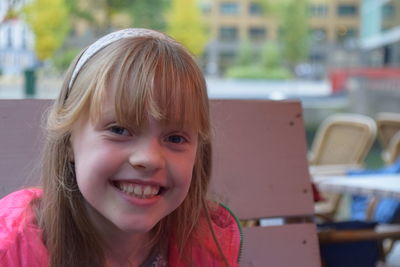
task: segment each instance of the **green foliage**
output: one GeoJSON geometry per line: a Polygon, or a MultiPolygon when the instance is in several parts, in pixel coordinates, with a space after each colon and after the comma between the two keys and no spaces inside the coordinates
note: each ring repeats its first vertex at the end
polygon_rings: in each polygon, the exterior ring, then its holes
{"type": "MultiPolygon", "coordinates": [[[[112,19],[113,15],[119,12],[125,12],[130,9],[133,3],[140,0],[133,1],[121,0],[103,0],[99,2],[102,2],[104,8],[105,14],[105,22],[104,29],[102,30],[109,31],[110,31],[112,27],[112,19]]],[[[98,2],[100,1],[95,1],[98,2]]],[[[96,4],[98,3],[93,3],[96,4]]]]}
{"type": "Polygon", "coordinates": [[[262,49],[261,56],[261,64],[264,68],[269,69],[276,68],[276,67],[281,65],[281,59],[279,51],[276,44],[266,42],[262,49]]]}
{"type": "Polygon", "coordinates": [[[65,72],[68,68],[73,59],[76,57],[80,50],[76,48],[72,48],[63,50],[57,52],[52,59],[52,62],[55,68],[61,73],[65,72]]]}
{"type": "Polygon", "coordinates": [[[244,42],[239,50],[238,59],[236,64],[228,69],[225,75],[230,78],[249,79],[273,79],[275,80],[290,79],[291,75],[289,71],[285,68],[281,66],[280,57],[279,51],[276,45],[271,43],[266,43],[261,51],[261,55],[255,58],[252,55],[252,51],[250,43],[244,42]]]}
{"type": "Polygon", "coordinates": [[[167,4],[167,0],[148,0],[144,1],[134,1],[130,9],[130,14],[132,14],[134,27],[145,28],[149,28],[164,31],[166,26],[166,23],[164,15],[167,4]]]}
{"type": "Polygon", "coordinates": [[[267,70],[262,67],[263,66],[257,65],[251,66],[234,66],[228,69],[225,75],[230,78],[245,79],[259,79],[280,80],[286,80],[291,78],[290,72],[286,69],[280,67],[267,70]]]}
{"type": "Polygon", "coordinates": [[[34,0],[24,7],[24,13],[27,22],[35,36],[35,49],[37,56],[40,60],[44,60],[50,57],[63,43],[69,29],[68,10],[65,4],[64,0],[34,0]]]}
{"type": "Polygon", "coordinates": [[[284,5],[286,1],[286,0],[275,1],[273,0],[254,0],[254,2],[259,4],[261,5],[263,9],[264,15],[275,16],[275,17],[280,15],[282,8],[284,5]]]}
{"type": "Polygon", "coordinates": [[[249,65],[253,63],[253,54],[251,44],[248,40],[244,40],[240,45],[235,65],[244,66],[245,66],[249,65]]]}
{"type": "Polygon", "coordinates": [[[171,6],[167,18],[167,33],[180,42],[192,53],[196,56],[200,56],[203,52],[208,38],[202,16],[200,8],[196,0],[171,0],[171,6]]]}
{"type": "Polygon", "coordinates": [[[13,8],[9,8],[6,13],[6,14],[4,18],[4,22],[5,21],[17,18],[19,14],[19,12],[18,12],[13,8]]]}
{"type": "Polygon", "coordinates": [[[307,0],[291,0],[289,5],[285,9],[283,15],[282,33],[282,37],[284,53],[286,60],[292,65],[300,62],[305,59],[308,53],[308,31],[308,5],[307,0]]]}
{"type": "Polygon", "coordinates": [[[85,10],[81,9],[78,4],[78,0],[70,0],[66,1],[66,4],[70,14],[72,17],[72,19],[79,18],[91,23],[93,23],[95,20],[93,15],[92,12],[85,10]]]}
{"type": "Polygon", "coordinates": [[[282,0],[278,1],[272,0],[255,0],[263,6],[266,11],[266,16],[274,16],[282,30],[280,38],[283,48],[283,55],[288,64],[292,66],[306,58],[308,51],[308,15],[308,0],[282,0]]]}

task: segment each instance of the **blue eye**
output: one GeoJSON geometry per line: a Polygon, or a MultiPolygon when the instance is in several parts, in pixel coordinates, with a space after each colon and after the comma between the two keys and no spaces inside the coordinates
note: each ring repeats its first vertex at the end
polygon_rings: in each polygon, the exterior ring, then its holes
{"type": "Polygon", "coordinates": [[[182,144],[187,142],[187,139],[185,137],[178,135],[171,135],[167,137],[167,141],[175,144],[182,144]]]}
{"type": "Polygon", "coordinates": [[[111,128],[110,126],[110,131],[115,134],[119,135],[123,135],[126,136],[130,135],[129,131],[126,129],[122,127],[118,126],[112,126],[111,128]]]}

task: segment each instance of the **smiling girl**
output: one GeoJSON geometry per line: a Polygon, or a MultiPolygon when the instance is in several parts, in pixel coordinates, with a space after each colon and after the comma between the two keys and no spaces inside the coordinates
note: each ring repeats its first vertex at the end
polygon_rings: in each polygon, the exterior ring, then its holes
{"type": "Polygon", "coordinates": [[[0,200],[0,266],[69,266],[238,266],[241,236],[237,222],[231,213],[222,206],[205,200],[211,172],[211,148],[208,100],[204,78],[194,60],[180,44],[162,33],[144,29],[125,29],[105,36],[84,50],[71,65],[58,98],[50,110],[47,125],[47,141],[44,151],[42,177],[43,189],[33,188],[15,192],[0,200]]]}

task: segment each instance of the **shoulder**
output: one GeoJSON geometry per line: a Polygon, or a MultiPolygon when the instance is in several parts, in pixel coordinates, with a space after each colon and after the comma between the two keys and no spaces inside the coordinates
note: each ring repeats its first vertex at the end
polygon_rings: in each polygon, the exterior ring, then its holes
{"type": "MultiPolygon", "coordinates": [[[[208,202],[209,206],[210,224],[205,215],[202,216],[198,222],[195,233],[190,240],[190,250],[191,255],[190,260],[197,266],[223,266],[224,264],[223,260],[220,255],[219,251],[209,227],[211,225],[220,246],[230,266],[239,266],[239,262],[242,246],[242,232],[239,222],[234,214],[225,205],[217,204],[214,202],[208,202]]],[[[187,265],[182,263],[177,249],[175,240],[173,237],[169,245],[169,266],[185,266],[187,265]]]]}
{"type": "Polygon", "coordinates": [[[218,240],[225,255],[230,263],[237,263],[239,260],[242,248],[243,242],[243,236],[242,231],[239,220],[233,212],[229,207],[220,203],[215,205],[210,211],[210,216],[212,224],[216,237],[218,240]]]}
{"type": "MultiPolygon", "coordinates": [[[[26,212],[30,205],[31,201],[35,199],[40,197],[42,193],[41,189],[37,188],[31,188],[29,189],[25,189],[14,192],[6,196],[0,200],[0,219],[1,217],[0,225],[3,226],[7,226],[7,229],[13,225],[8,225],[10,221],[20,220],[26,212]]],[[[5,229],[2,227],[1,230],[5,229]]]]}
{"type": "Polygon", "coordinates": [[[9,253],[11,248],[16,247],[20,249],[23,242],[28,242],[30,241],[26,238],[33,233],[37,234],[38,230],[34,222],[34,215],[30,206],[31,201],[41,196],[41,190],[33,188],[31,189],[26,189],[14,192],[0,199],[0,259],[5,258],[4,254],[9,253]]]}

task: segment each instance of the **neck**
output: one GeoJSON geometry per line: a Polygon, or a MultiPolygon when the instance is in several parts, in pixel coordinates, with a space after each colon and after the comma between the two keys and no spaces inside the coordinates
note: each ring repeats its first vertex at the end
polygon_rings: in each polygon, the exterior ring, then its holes
{"type": "Polygon", "coordinates": [[[92,223],[103,240],[104,253],[108,267],[115,266],[123,267],[124,266],[128,267],[139,266],[149,255],[152,248],[150,245],[150,233],[140,233],[126,232],[118,228],[114,224],[107,220],[94,210],[89,207],[89,217],[92,223]]]}
{"type": "Polygon", "coordinates": [[[126,266],[133,267],[138,266],[145,261],[150,254],[151,250],[150,246],[146,245],[148,242],[148,236],[139,235],[131,235],[128,237],[125,236],[115,237],[111,239],[107,239],[107,242],[105,250],[105,255],[107,262],[107,266],[126,266]]]}

